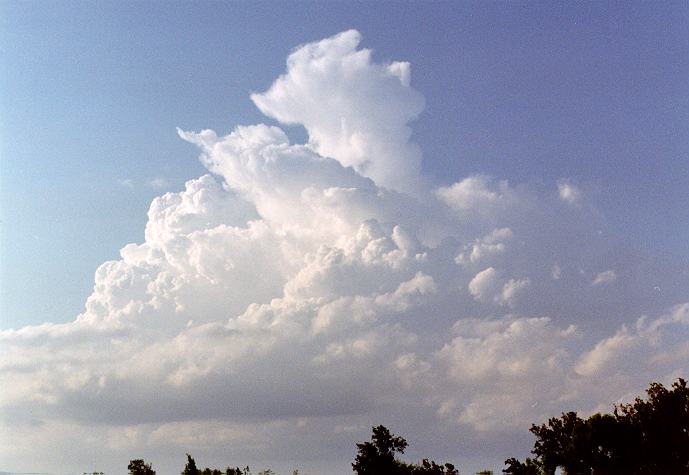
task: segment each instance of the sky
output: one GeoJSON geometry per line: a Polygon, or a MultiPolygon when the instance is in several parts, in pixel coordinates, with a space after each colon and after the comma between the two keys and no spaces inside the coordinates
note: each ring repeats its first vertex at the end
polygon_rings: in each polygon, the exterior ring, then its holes
{"type": "Polygon", "coordinates": [[[461,470],[500,469],[504,459],[529,453],[528,426],[565,410],[604,411],[643,392],[651,380],[667,383],[689,372],[689,43],[689,7],[683,2],[652,3],[326,2],[0,2],[0,406],[1,470],[62,473],[123,472],[129,459],[143,456],[163,473],[180,470],[189,451],[204,465],[244,465],[325,475],[350,473],[356,442],[368,438],[371,425],[384,424],[410,441],[409,459],[428,457],[455,462],[461,470]]]}

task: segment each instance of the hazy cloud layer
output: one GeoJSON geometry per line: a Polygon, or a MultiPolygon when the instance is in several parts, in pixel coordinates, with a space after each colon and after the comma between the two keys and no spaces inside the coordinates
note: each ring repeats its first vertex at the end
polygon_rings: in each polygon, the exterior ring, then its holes
{"type": "MultiPolygon", "coordinates": [[[[350,31],[297,48],[288,58],[286,72],[265,92],[251,97],[265,114],[283,123],[304,125],[309,134],[308,144],[291,144],[281,128],[266,125],[240,126],[224,137],[212,131],[179,131],[180,137],[197,145],[209,174],[186,182],[185,190],[163,194],[151,203],[143,243],[125,245],[118,260],[103,263],[96,272],[93,292],[76,321],[0,331],[0,372],[3,444],[0,457],[19,470],[47,470],[49,462],[21,461],[28,454],[62,454],[66,467],[78,467],[80,454],[67,447],[70,441],[106,448],[107,454],[147,454],[162,467],[156,456],[198,448],[211,458],[231,446],[236,456],[268,460],[280,447],[307,464],[315,458],[339,461],[351,459],[354,441],[366,437],[371,424],[383,423],[414,440],[418,448],[440,458],[483,457],[497,462],[512,454],[508,438],[525,435],[530,423],[567,409],[595,411],[640,393],[652,379],[665,382],[689,372],[689,272],[675,264],[633,254],[609,235],[599,213],[578,206],[582,193],[566,181],[542,190],[478,174],[446,187],[431,187],[419,173],[421,153],[411,141],[409,125],[423,108],[423,97],[412,88],[408,62],[375,63],[370,50],[358,49],[360,34],[350,31]],[[491,440],[480,449],[462,440],[491,440]],[[435,442],[456,439],[452,447],[435,442]]],[[[332,473],[348,473],[343,462],[332,473]]]]}

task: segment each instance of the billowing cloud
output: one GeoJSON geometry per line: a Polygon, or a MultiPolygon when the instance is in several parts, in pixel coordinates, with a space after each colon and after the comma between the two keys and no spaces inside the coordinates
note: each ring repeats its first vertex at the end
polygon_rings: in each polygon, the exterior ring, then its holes
{"type": "Polygon", "coordinates": [[[418,146],[410,142],[411,130],[408,125],[423,110],[424,98],[410,86],[411,76],[410,63],[398,61],[382,64],[372,62],[370,50],[358,48],[361,38],[359,32],[350,30],[327,39],[299,47],[287,58],[287,72],[275,81],[268,91],[250,96],[263,113],[285,124],[301,124],[308,130],[310,147],[322,156],[334,158],[345,166],[351,166],[360,174],[374,179],[378,185],[393,189],[411,191],[419,188],[421,153],[418,146]]]}
{"type": "Polygon", "coordinates": [[[512,237],[514,232],[509,228],[498,228],[482,238],[476,239],[472,244],[465,246],[463,252],[458,255],[455,260],[459,264],[473,264],[484,261],[494,255],[502,254],[505,251],[507,243],[512,237]]]}
{"type": "Polygon", "coordinates": [[[492,266],[476,274],[469,283],[468,288],[472,296],[477,299],[483,299],[496,293],[500,288],[498,273],[492,266]]]}
{"type": "Polygon", "coordinates": [[[351,31],[298,48],[288,59],[287,71],[264,93],[251,96],[262,111],[281,122],[304,124],[309,134],[308,144],[293,144],[279,127],[265,125],[239,126],[223,137],[210,130],[178,132],[181,138],[197,145],[209,174],[188,181],[183,190],[163,194],[151,203],[143,243],[124,245],[119,259],[103,263],[96,271],[93,292],[74,322],[0,330],[0,404],[3,435],[20,434],[0,449],[0,458],[20,471],[54,470],[47,462],[56,449],[67,455],[66,469],[79,470],[80,455],[67,447],[72,440],[124,456],[145,452],[163,472],[179,469],[167,455],[197,448],[219,458],[230,444],[237,456],[281,466],[274,449],[286,450],[307,465],[319,456],[338,463],[321,465],[315,473],[347,473],[355,441],[366,437],[371,424],[383,423],[415,440],[428,455],[460,462],[471,453],[498,464],[506,457],[504,441],[528,430],[528,425],[566,409],[590,411],[642,391],[650,380],[668,381],[689,371],[687,268],[632,254],[618,241],[601,235],[600,213],[561,205],[562,196],[482,175],[471,175],[447,187],[426,187],[420,172],[420,151],[409,139],[409,123],[419,114],[424,100],[411,88],[409,63],[375,63],[369,50],[358,49],[359,33],[351,31]],[[436,441],[493,439],[479,449],[457,445],[440,450],[436,441]],[[46,463],[25,456],[44,453],[46,463]]]}
{"type": "Polygon", "coordinates": [[[563,387],[567,382],[573,342],[580,336],[575,326],[557,328],[548,318],[520,317],[505,317],[501,319],[484,321],[466,319],[457,322],[453,327],[454,337],[438,352],[437,356],[448,375],[449,384],[452,389],[441,407],[445,413],[454,414],[460,423],[469,424],[482,431],[504,430],[508,427],[523,427],[529,425],[529,421],[538,420],[545,411],[556,410],[558,398],[567,397],[563,387]],[[473,397],[467,398],[467,391],[473,393],[473,397]]]}
{"type": "Polygon", "coordinates": [[[476,274],[468,284],[468,288],[469,292],[475,299],[484,301],[489,300],[502,304],[512,305],[515,298],[529,286],[530,281],[528,278],[520,279],[510,279],[505,281],[500,275],[500,272],[492,267],[489,267],[476,274]]]}

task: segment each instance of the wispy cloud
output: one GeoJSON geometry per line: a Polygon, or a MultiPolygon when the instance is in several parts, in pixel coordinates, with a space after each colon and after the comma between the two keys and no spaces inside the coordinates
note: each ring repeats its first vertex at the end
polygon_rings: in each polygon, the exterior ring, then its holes
{"type": "Polygon", "coordinates": [[[130,189],[134,187],[134,182],[133,180],[129,178],[124,178],[126,179],[121,179],[117,180],[117,182],[119,185],[130,189]]]}
{"type": "Polygon", "coordinates": [[[609,284],[615,282],[617,279],[617,273],[613,270],[607,270],[597,274],[592,283],[592,285],[596,285],[609,284]]]}
{"type": "Polygon", "coordinates": [[[147,184],[150,187],[156,189],[163,189],[169,187],[170,185],[169,181],[166,179],[161,177],[157,177],[148,181],[147,184]]]}

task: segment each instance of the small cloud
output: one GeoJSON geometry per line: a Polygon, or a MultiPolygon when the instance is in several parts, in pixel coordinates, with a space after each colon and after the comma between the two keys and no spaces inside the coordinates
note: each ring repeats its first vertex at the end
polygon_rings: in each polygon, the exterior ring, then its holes
{"type": "Polygon", "coordinates": [[[560,199],[571,205],[575,205],[579,203],[582,198],[582,194],[580,190],[576,186],[572,184],[567,180],[559,180],[557,185],[560,199]]]}
{"type": "Polygon", "coordinates": [[[472,263],[475,263],[485,258],[503,253],[506,248],[505,241],[509,241],[512,237],[513,233],[511,229],[507,228],[496,228],[489,234],[479,239],[477,239],[470,245],[464,246],[464,251],[455,258],[455,262],[460,265],[472,263]]]}
{"type": "Polygon", "coordinates": [[[465,178],[461,182],[456,183],[449,187],[441,187],[436,192],[439,198],[449,206],[454,209],[464,211],[475,209],[483,209],[489,206],[495,205],[504,199],[504,190],[507,186],[507,182],[501,182],[496,189],[490,178],[482,175],[476,175],[465,178]]]}
{"type": "Polygon", "coordinates": [[[557,280],[559,280],[561,276],[561,269],[559,265],[557,264],[556,264],[552,267],[551,271],[551,275],[552,279],[557,280]]]}
{"type": "Polygon", "coordinates": [[[121,179],[117,180],[117,183],[121,186],[129,188],[133,188],[134,184],[132,179],[127,178],[125,179],[121,179]]]}
{"type": "Polygon", "coordinates": [[[614,270],[609,270],[597,274],[591,285],[600,285],[614,283],[617,279],[617,275],[614,270]]]}
{"type": "Polygon", "coordinates": [[[475,275],[468,285],[468,289],[471,295],[477,300],[484,299],[488,294],[493,295],[496,291],[498,287],[498,280],[499,278],[498,273],[492,266],[475,275]]]}
{"type": "Polygon", "coordinates": [[[511,279],[504,285],[501,293],[495,299],[498,303],[505,304],[511,307],[513,306],[516,298],[520,294],[530,285],[530,279],[526,278],[518,280],[511,279]]]}
{"type": "Polygon", "coordinates": [[[468,285],[468,290],[475,300],[491,300],[498,304],[503,305],[513,306],[516,298],[530,285],[530,280],[527,278],[519,280],[511,279],[505,282],[500,278],[500,273],[491,266],[475,275],[468,285]]]}
{"type": "Polygon", "coordinates": [[[151,188],[160,189],[162,189],[170,186],[170,183],[166,179],[161,177],[157,177],[149,181],[148,184],[151,188]]]}

